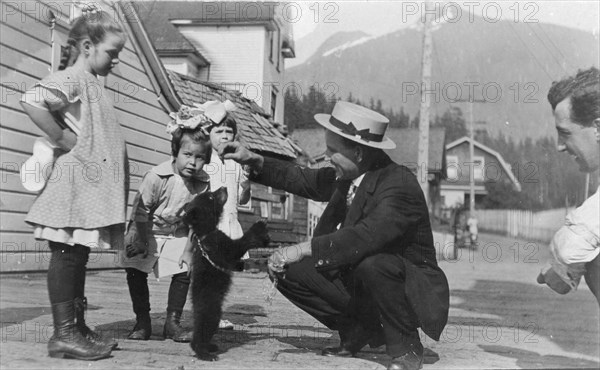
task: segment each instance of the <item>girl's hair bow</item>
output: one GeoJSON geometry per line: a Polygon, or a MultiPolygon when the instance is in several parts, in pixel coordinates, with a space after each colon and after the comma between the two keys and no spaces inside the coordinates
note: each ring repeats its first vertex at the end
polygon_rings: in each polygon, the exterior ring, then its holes
{"type": "Polygon", "coordinates": [[[166,132],[171,134],[178,128],[191,130],[195,130],[200,125],[202,125],[200,129],[208,136],[208,126],[220,124],[227,114],[227,112],[235,110],[236,106],[232,102],[228,100],[221,102],[214,100],[200,104],[194,103],[193,107],[182,105],[178,112],[172,112],[168,115],[174,120],[167,124],[166,132]]]}

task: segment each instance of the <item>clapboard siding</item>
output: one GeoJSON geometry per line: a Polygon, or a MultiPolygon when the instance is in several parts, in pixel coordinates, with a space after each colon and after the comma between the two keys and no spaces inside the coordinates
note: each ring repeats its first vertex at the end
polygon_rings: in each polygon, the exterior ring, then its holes
{"type": "Polygon", "coordinates": [[[27,233],[19,232],[4,232],[2,235],[2,243],[0,243],[0,253],[10,253],[29,252],[33,252],[42,250],[46,246],[46,242],[34,239],[33,234],[30,229],[27,233]]]}
{"type": "Polygon", "coordinates": [[[12,66],[13,68],[17,68],[21,71],[25,71],[29,74],[32,74],[36,76],[42,76],[48,73],[50,65],[30,57],[19,50],[4,45],[0,45],[0,54],[2,57],[0,60],[0,64],[7,66],[12,66]]]}
{"type": "MultiPolygon", "coordinates": [[[[50,38],[49,24],[49,20],[44,19],[44,17],[36,17],[33,13],[25,12],[26,13],[21,12],[22,16],[15,16],[11,14],[7,14],[7,16],[2,17],[2,20],[5,25],[27,34],[32,37],[44,42],[49,42],[50,38]]],[[[18,6],[14,7],[20,3],[12,2],[3,2],[3,8],[6,9],[7,13],[19,12],[20,10],[18,6]]]]}
{"type": "Polygon", "coordinates": [[[110,78],[113,77],[113,83],[107,83],[107,87],[114,87],[114,83],[118,83],[121,91],[124,91],[124,94],[129,95],[135,98],[135,93],[131,94],[125,86],[129,83],[132,83],[146,89],[153,90],[152,84],[145,74],[134,68],[125,63],[119,62],[115,67],[111,73],[113,75],[108,77],[110,78]]]}
{"type": "MultiPolygon", "coordinates": [[[[24,154],[2,148],[0,148],[1,166],[0,166],[3,170],[17,174],[22,164],[26,161],[29,156],[28,154],[24,154]]],[[[1,188],[4,189],[4,186],[1,188]]]]}
{"type": "Polygon", "coordinates": [[[13,212],[17,212],[26,213],[29,209],[32,202],[36,195],[30,194],[22,194],[3,191],[5,190],[0,190],[0,201],[2,205],[2,209],[8,211],[13,212]]]}
{"type": "Polygon", "coordinates": [[[126,110],[124,110],[117,106],[116,109],[117,113],[117,117],[121,125],[125,125],[134,130],[142,132],[159,138],[163,138],[166,134],[165,125],[161,123],[151,121],[126,110]]]}
{"type": "Polygon", "coordinates": [[[51,54],[50,42],[43,42],[24,33],[9,27],[4,24],[0,23],[0,43],[2,44],[21,51],[42,62],[50,60],[51,54]]]}
{"type": "Polygon", "coordinates": [[[36,126],[28,117],[26,114],[19,110],[15,110],[8,107],[0,107],[0,126],[7,127],[17,131],[21,131],[30,133],[34,135],[39,136],[43,135],[43,131],[36,126]]]}
{"type": "Polygon", "coordinates": [[[0,65],[0,76],[2,76],[3,85],[4,85],[14,90],[18,89],[21,90],[25,87],[33,86],[34,83],[38,81],[38,79],[25,74],[18,70],[2,65],[0,65]]]}
{"type": "MultiPolygon", "coordinates": [[[[31,153],[34,140],[44,134],[22,111],[19,102],[22,93],[50,72],[52,53],[51,49],[49,24],[47,19],[20,14],[19,3],[11,3],[9,11],[0,21],[0,72],[3,98],[0,104],[0,175],[2,179],[0,191],[0,272],[35,270],[46,270],[49,258],[40,258],[40,251],[46,251],[45,243],[33,239],[31,227],[24,222],[27,212],[36,196],[22,187],[18,170],[31,153]]],[[[161,92],[147,70],[134,40],[128,34],[128,40],[120,56],[120,62],[112,74],[105,79],[105,87],[114,106],[126,141],[130,164],[130,190],[128,202],[130,207],[143,176],[151,167],[168,159],[170,154],[169,138],[165,131],[165,125],[170,119],[159,99],[161,92]]],[[[55,40],[66,40],[69,11],[63,3],[59,12],[54,9],[57,19],[55,40]]],[[[115,266],[115,253],[95,253],[90,256],[89,268],[110,268],[115,266]]],[[[42,1],[49,6],[56,4],[51,1],[42,1]]]]}

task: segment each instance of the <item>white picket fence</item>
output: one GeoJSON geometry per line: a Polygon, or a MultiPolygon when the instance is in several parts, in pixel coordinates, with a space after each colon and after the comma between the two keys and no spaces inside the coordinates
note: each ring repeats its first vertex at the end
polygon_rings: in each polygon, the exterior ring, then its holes
{"type": "Polygon", "coordinates": [[[518,237],[530,240],[536,240],[545,242],[549,242],[557,230],[563,223],[568,210],[564,208],[538,212],[534,212],[525,210],[476,210],[476,217],[478,221],[478,226],[481,231],[488,231],[514,237],[518,237]]]}

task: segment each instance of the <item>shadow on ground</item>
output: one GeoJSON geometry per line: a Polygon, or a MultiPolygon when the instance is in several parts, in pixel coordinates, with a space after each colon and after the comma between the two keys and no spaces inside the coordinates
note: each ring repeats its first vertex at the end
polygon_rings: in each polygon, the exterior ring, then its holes
{"type": "MultiPolygon", "coordinates": [[[[517,358],[533,366],[538,363],[561,367],[561,360],[556,356],[542,356],[518,349],[525,343],[537,343],[543,338],[552,341],[566,351],[599,357],[600,353],[597,322],[599,314],[597,302],[589,291],[577,291],[564,296],[553,293],[547,287],[507,281],[479,280],[468,290],[452,290],[451,295],[459,300],[451,307],[463,310],[460,315],[449,317],[449,325],[478,326],[483,328],[483,332],[488,334],[474,339],[475,342],[488,342],[480,346],[486,350],[501,349],[500,354],[517,358]],[[499,341],[499,335],[510,337],[504,338],[515,342],[515,348],[504,347],[493,344],[499,341]],[[485,315],[493,315],[498,317],[485,318],[485,315]],[[474,313],[469,317],[468,312],[474,313]]],[[[571,364],[574,360],[565,358],[565,364],[571,364]]],[[[597,368],[599,363],[590,363],[597,368]]]]}
{"type": "Polygon", "coordinates": [[[15,307],[0,309],[0,328],[2,328],[34,319],[41,316],[51,314],[51,306],[45,307],[15,307]]]}
{"type": "MultiPolygon", "coordinates": [[[[8,308],[0,309],[0,329],[10,325],[19,324],[25,321],[29,321],[44,315],[51,315],[51,306],[44,306],[40,307],[12,307],[8,308]]],[[[101,308],[100,306],[88,305],[88,310],[97,310],[101,308]]]]}
{"type": "MultiPolygon", "coordinates": [[[[256,305],[233,305],[226,308],[223,317],[234,324],[234,330],[218,330],[212,341],[219,346],[219,356],[234,348],[263,341],[270,341],[288,344],[294,348],[281,349],[275,354],[275,358],[281,353],[300,354],[305,354],[309,353],[320,354],[324,347],[339,345],[339,338],[336,333],[323,326],[279,325],[259,324],[255,318],[257,316],[266,316],[263,307],[256,305]]],[[[132,319],[97,326],[96,330],[106,337],[112,337],[119,341],[124,341],[136,322],[132,314],[132,319]]],[[[389,363],[390,358],[385,353],[385,346],[374,349],[367,346],[356,357],[385,366],[389,363]]],[[[152,335],[149,341],[164,341],[162,333],[165,317],[164,313],[151,314],[152,324],[152,335]]],[[[143,342],[135,341],[128,341],[128,350],[135,351],[144,351],[143,342]]],[[[192,314],[189,310],[183,314],[186,319],[183,323],[184,327],[192,329],[192,314]]],[[[438,355],[429,350],[424,362],[430,364],[439,360],[438,355]]],[[[157,350],[163,354],[176,354],[178,350],[164,346],[157,350]]]]}
{"type": "Polygon", "coordinates": [[[503,356],[517,359],[516,365],[525,369],[539,369],[551,367],[554,368],[600,368],[600,363],[581,359],[568,358],[563,356],[547,355],[542,356],[534,352],[510,347],[495,345],[480,345],[479,347],[488,352],[503,356]]]}

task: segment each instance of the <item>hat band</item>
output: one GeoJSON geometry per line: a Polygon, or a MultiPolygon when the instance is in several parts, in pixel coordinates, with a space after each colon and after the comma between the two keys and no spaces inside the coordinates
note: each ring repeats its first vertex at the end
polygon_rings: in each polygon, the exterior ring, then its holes
{"type": "Polygon", "coordinates": [[[358,130],[353,124],[352,122],[346,123],[339,120],[332,115],[329,120],[332,125],[342,131],[342,133],[347,134],[353,136],[358,136],[367,142],[371,141],[378,142],[382,142],[384,135],[370,133],[369,129],[358,130]]]}

